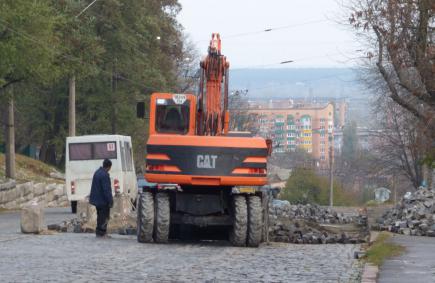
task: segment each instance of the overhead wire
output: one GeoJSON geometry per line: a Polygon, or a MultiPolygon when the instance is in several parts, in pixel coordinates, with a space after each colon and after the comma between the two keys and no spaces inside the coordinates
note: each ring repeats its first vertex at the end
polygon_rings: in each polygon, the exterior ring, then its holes
{"type": "MultiPolygon", "coordinates": [[[[309,21],[297,24],[291,24],[283,26],[274,27],[266,28],[261,30],[245,32],[241,33],[226,35],[222,34],[221,37],[223,39],[235,38],[264,33],[266,33],[279,30],[287,29],[314,24],[329,21],[326,19],[319,19],[321,20],[317,20],[309,21]]],[[[202,42],[209,41],[209,39],[203,39],[195,42],[202,42]]]]}

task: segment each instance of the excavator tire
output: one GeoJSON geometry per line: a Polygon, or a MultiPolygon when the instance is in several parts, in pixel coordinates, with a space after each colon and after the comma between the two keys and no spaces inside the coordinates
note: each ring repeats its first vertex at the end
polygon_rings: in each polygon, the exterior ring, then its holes
{"type": "Polygon", "coordinates": [[[233,246],[246,246],[247,230],[247,207],[246,200],[245,196],[241,195],[235,195],[232,200],[233,210],[233,223],[232,227],[230,231],[229,238],[230,241],[233,246]]]}
{"type": "Polygon", "coordinates": [[[152,192],[142,192],[138,198],[137,211],[137,238],[138,242],[142,243],[153,242],[154,215],[154,200],[152,192]]]}
{"type": "Polygon", "coordinates": [[[262,230],[263,218],[262,211],[261,198],[257,196],[248,196],[248,228],[247,245],[250,247],[258,247],[261,242],[262,238],[262,230]]]}
{"type": "Polygon", "coordinates": [[[168,193],[164,192],[156,193],[155,199],[156,211],[155,219],[154,234],[154,238],[155,242],[160,243],[164,243],[168,242],[169,233],[170,229],[170,202],[168,193]]]}

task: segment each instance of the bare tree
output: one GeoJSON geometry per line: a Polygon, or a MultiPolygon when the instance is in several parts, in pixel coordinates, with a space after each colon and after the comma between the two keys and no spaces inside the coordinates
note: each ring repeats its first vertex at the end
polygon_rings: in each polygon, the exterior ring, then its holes
{"type": "Polygon", "coordinates": [[[385,175],[396,176],[405,176],[410,182],[414,188],[418,188],[421,184],[423,179],[423,160],[428,152],[430,147],[428,140],[423,134],[423,132],[420,128],[420,124],[417,118],[408,112],[403,111],[400,106],[381,96],[378,100],[378,109],[389,109],[389,112],[381,111],[377,111],[377,121],[382,130],[378,132],[375,137],[375,149],[377,157],[377,168],[381,168],[381,173],[385,175]]]}
{"type": "Polygon", "coordinates": [[[367,57],[370,61],[376,59],[374,63],[376,67],[386,84],[389,98],[412,114],[416,118],[425,134],[432,139],[435,139],[435,40],[434,32],[435,28],[435,4],[433,0],[353,0],[348,7],[350,14],[349,22],[357,31],[359,35],[364,36],[366,41],[371,44],[373,49],[367,52],[367,57]]]}
{"type": "Polygon", "coordinates": [[[194,43],[187,36],[183,36],[183,44],[182,53],[179,59],[176,63],[176,73],[178,84],[178,89],[180,93],[187,93],[185,92],[196,93],[199,83],[199,67],[200,57],[194,43]]]}
{"type": "Polygon", "coordinates": [[[229,96],[230,125],[229,126],[230,130],[235,131],[247,131],[255,135],[258,133],[258,115],[255,113],[249,113],[248,90],[236,90],[231,92],[229,96]]]}

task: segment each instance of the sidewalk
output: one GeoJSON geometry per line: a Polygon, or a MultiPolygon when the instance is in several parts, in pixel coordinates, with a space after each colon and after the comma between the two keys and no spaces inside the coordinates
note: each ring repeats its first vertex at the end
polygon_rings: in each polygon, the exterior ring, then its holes
{"type": "Polygon", "coordinates": [[[405,247],[406,249],[405,253],[400,256],[385,261],[379,272],[378,282],[385,283],[406,283],[410,282],[415,283],[420,283],[435,282],[435,238],[427,237],[408,236],[400,235],[394,235],[392,241],[405,247]]]}

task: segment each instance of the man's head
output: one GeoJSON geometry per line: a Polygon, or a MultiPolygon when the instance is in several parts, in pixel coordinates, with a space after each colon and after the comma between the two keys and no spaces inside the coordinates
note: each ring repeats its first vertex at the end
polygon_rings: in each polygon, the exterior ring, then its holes
{"type": "Polygon", "coordinates": [[[109,171],[110,170],[112,166],[112,162],[108,159],[105,159],[103,162],[103,168],[107,171],[109,171]]]}

